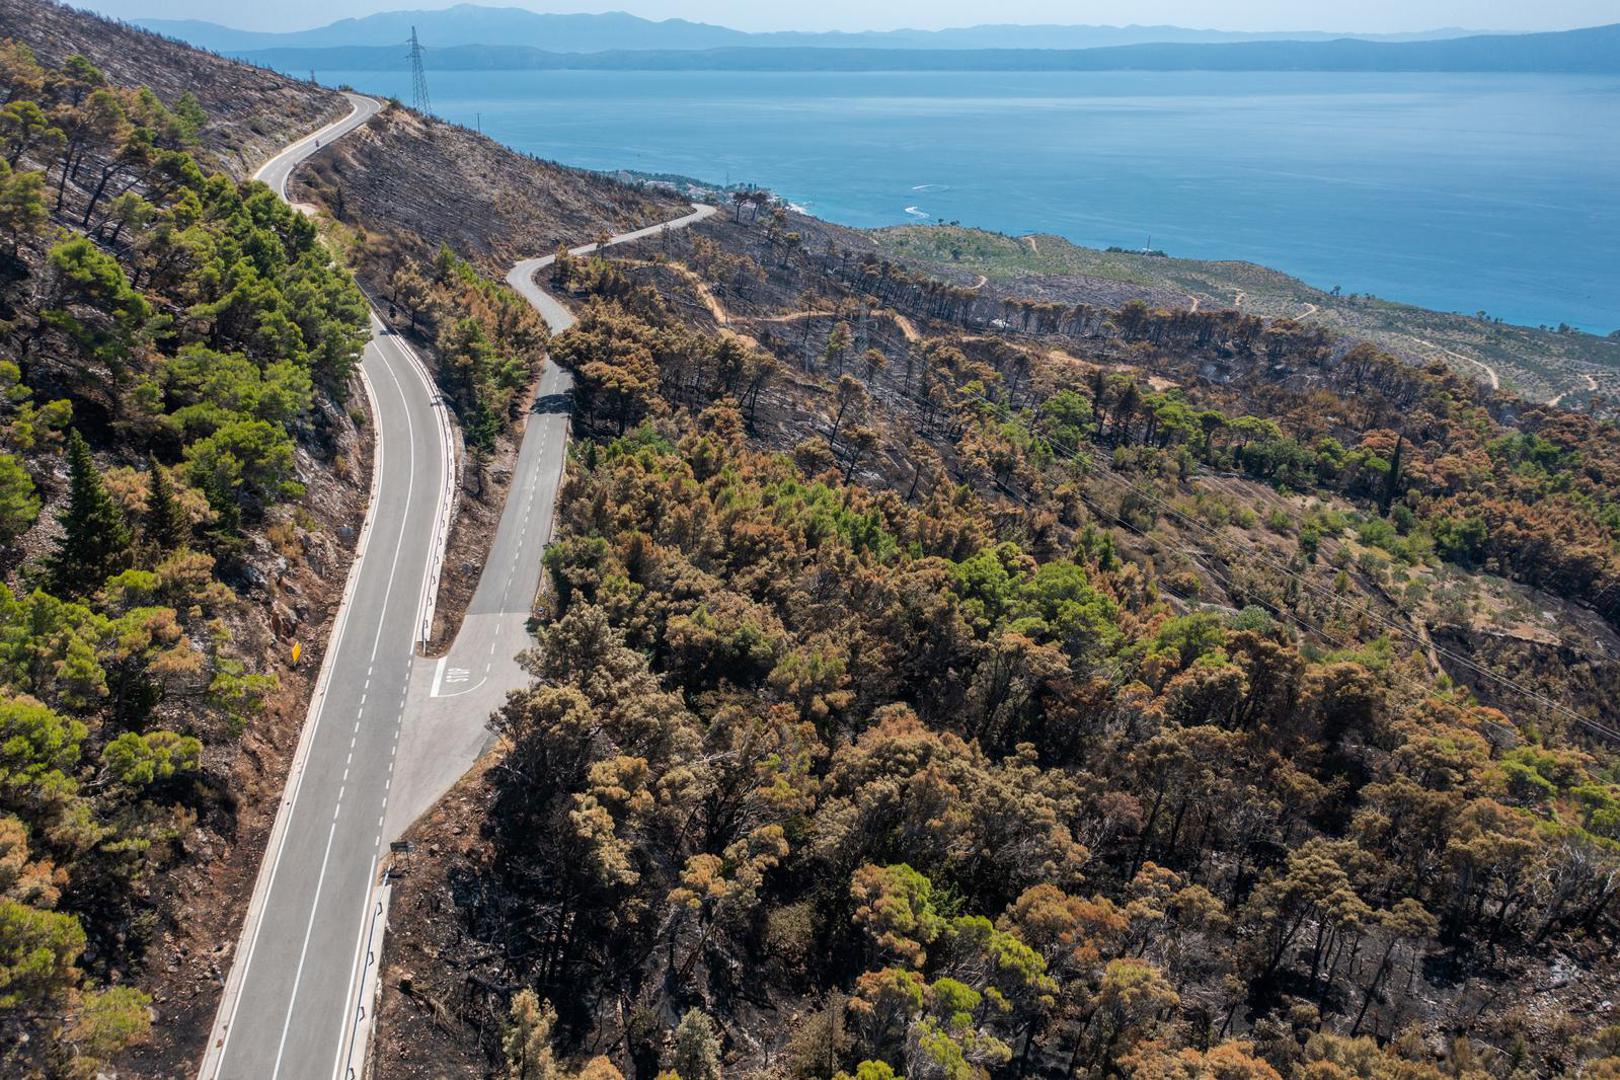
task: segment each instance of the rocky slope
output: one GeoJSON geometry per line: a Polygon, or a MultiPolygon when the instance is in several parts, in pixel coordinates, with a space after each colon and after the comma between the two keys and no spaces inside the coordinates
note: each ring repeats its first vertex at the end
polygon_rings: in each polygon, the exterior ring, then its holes
{"type": "Polygon", "coordinates": [[[677,216],[687,208],[666,193],[639,189],[611,179],[527,157],[470,130],[391,104],[367,125],[316,157],[297,179],[294,197],[323,206],[339,221],[395,241],[405,253],[426,259],[443,243],[471,262],[502,271],[517,260],[553,251],[561,244],[583,244],[599,234],[620,232],[677,216]]]}
{"type": "Polygon", "coordinates": [[[0,0],[0,36],[24,40],[48,66],[58,66],[72,54],[84,54],[117,85],[148,86],[164,101],[172,103],[188,92],[195,96],[209,118],[202,135],[206,158],[216,167],[240,179],[251,173],[263,160],[292,139],[348,111],[342,97],[334,91],[196,49],[174,40],[126,24],[100,18],[52,0],[0,0]]]}

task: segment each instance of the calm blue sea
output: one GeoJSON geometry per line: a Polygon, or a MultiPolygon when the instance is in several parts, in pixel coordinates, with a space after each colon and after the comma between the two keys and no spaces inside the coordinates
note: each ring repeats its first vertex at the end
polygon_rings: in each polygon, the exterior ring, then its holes
{"type": "MultiPolygon", "coordinates": [[[[714,182],[747,181],[767,186],[814,214],[856,227],[945,219],[1012,233],[1051,232],[1091,246],[1151,244],[1183,257],[1247,259],[1292,273],[1317,286],[1369,293],[1444,310],[1483,311],[1523,324],[1568,324],[1603,333],[1620,327],[1620,80],[1612,77],[1289,73],[662,73],[429,71],[434,111],[536,155],[581,167],[675,172],[714,182]]],[[[410,99],[406,73],[319,72],[320,80],[410,99]]]]}

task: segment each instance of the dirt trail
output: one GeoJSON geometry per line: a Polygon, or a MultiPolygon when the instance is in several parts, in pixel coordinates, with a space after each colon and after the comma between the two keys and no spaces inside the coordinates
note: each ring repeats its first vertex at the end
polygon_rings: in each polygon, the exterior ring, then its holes
{"type": "Polygon", "coordinates": [[[1313,303],[1306,303],[1305,307],[1309,309],[1295,318],[1300,319],[1307,318],[1315,314],[1320,310],[1318,306],[1313,303]]]}
{"type": "Polygon", "coordinates": [[[1041,253],[1034,235],[1028,235],[1021,238],[1028,243],[1033,254],[1039,257],[1041,253]]]}
{"type": "MultiPolygon", "coordinates": [[[[685,279],[692,287],[723,333],[751,347],[760,348],[760,344],[755,337],[732,329],[732,315],[707,282],[694,271],[684,265],[671,263],[657,264],[642,260],[628,261],[631,265],[642,266],[659,265],[685,279]]],[[[842,313],[831,310],[811,310],[752,318],[747,321],[763,323],[783,323],[818,317],[839,317],[842,313]]],[[[875,317],[889,317],[909,343],[920,341],[922,336],[910,319],[896,311],[882,310],[873,313],[875,317]]]]}
{"type": "Polygon", "coordinates": [[[1501,385],[1498,373],[1492,366],[1484,362],[1420,338],[1413,337],[1412,340],[1421,345],[1476,366],[1484,371],[1486,378],[1492,390],[1499,390],[1501,385]]]}
{"type": "MultiPolygon", "coordinates": [[[[1586,384],[1585,389],[1589,392],[1596,392],[1600,386],[1597,381],[1590,373],[1580,373],[1586,384]]],[[[1549,400],[1546,405],[1553,407],[1558,406],[1570,393],[1575,392],[1570,389],[1565,389],[1549,400]]]]}
{"type": "Polygon", "coordinates": [[[713,317],[723,326],[730,322],[730,317],[728,312],[713,292],[711,287],[697,274],[684,267],[679,267],[678,272],[688,280],[713,317]]]}
{"type": "Polygon", "coordinates": [[[1049,359],[1078,366],[1088,371],[1100,369],[1128,373],[1133,375],[1142,376],[1152,390],[1161,393],[1179,386],[1177,382],[1161,375],[1145,372],[1139,366],[1121,363],[1102,364],[1082,359],[1061,349],[1050,349],[1046,354],[1049,359]]]}
{"type": "MultiPolygon", "coordinates": [[[[826,310],[810,310],[755,318],[753,322],[780,323],[793,322],[808,318],[839,317],[841,312],[826,310]]],[[[883,310],[872,313],[879,318],[886,317],[892,320],[905,338],[910,342],[922,340],[922,335],[908,317],[892,310],[883,310]]]]}
{"type": "Polygon", "coordinates": [[[645,260],[625,260],[632,266],[651,266],[658,265],[675,273],[686,280],[719,326],[721,333],[753,348],[761,348],[757,338],[731,329],[731,316],[728,310],[715,294],[709,284],[688,267],[677,263],[656,264],[645,260]]]}
{"type": "Polygon", "coordinates": [[[805,318],[822,317],[838,317],[841,313],[830,310],[807,310],[777,315],[757,317],[754,321],[761,322],[783,323],[797,321],[805,318]]]}
{"type": "Polygon", "coordinates": [[[897,312],[888,312],[908,342],[915,342],[921,340],[921,335],[909,318],[897,312]]]}

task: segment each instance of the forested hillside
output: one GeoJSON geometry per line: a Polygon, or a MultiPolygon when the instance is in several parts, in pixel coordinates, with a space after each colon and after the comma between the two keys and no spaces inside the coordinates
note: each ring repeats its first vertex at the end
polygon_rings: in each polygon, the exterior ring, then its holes
{"type": "Polygon", "coordinates": [[[1299,321],[1238,310],[1068,299],[1033,280],[967,284],[882,255],[878,243],[753,198],[687,232],[556,263],[547,280],[581,315],[556,341],[498,280],[508,260],[682,213],[675,199],[541,164],[396,105],[311,163],[294,190],[325,213],[312,222],[243,177],[261,154],[341,108],[337,97],[54,6],[0,0],[0,1069],[6,1076],[188,1073],[206,1025],[362,506],[368,447],[353,370],[368,330],[357,277],[430,357],[466,445],[465,498],[446,587],[469,586],[546,351],[577,374],[575,441],[524,690],[491,720],[498,746],[397,853],[375,1072],[384,1077],[951,1080],[1026,1077],[1428,1080],[1619,1076],[1620,894],[1620,430],[1299,321]]]}
{"type": "Polygon", "coordinates": [[[417,830],[394,902],[378,1065],[381,1075],[917,1077],[1386,1077],[1606,1075],[1620,1068],[1614,897],[1620,886],[1620,790],[1609,721],[1620,701],[1620,640],[1613,631],[1615,427],[1493,393],[1436,365],[1424,370],[1305,325],[1232,313],[999,302],[832,244],[812,219],[741,205],[695,231],[556,266],[550,283],[584,309],[552,354],[577,372],[580,424],[527,692],[494,717],[500,750],[417,830]]]}
{"type": "Polygon", "coordinates": [[[487,546],[503,505],[515,454],[543,361],[547,333],[539,317],[502,280],[513,262],[680,216],[690,207],[670,194],[524,156],[472,131],[389,103],[367,125],[327,148],[294,177],[293,199],[319,207],[331,240],[394,325],[422,351],[454,411],[466,452],[461,464],[461,489],[435,613],[434,643],[452,636],[478,579],[487,546]]]}
{"type": "Polygon", "coordinates": [[[28,42],[41,63],[60,68],[71,56],[81,54],[119,86],[147,86],[163,101],[173,103],[189,95],[201,105],[199,138],[190,148],[208,171],[219,169],[238,179],[247,177],[262,161],[285,144],[348,111],[342,96],[330,90],[196,49],[128,25],[105,20],[52,0],[0,0],[0,35],[28,42]]]}
{"type": "MultiPolygon", "coordinates": [[[[364,497],[363,448],[347,410],[359,407],[352,375],[369,334],[362,295],[319,243],[313,225],[265,188],[202,167],[247,144],[217,129],[197,96],[120,82],[78,52],[46,64],[22,39],[0,39],[0,338],[0,688],[0,1071],[9,1076],[92,1076],[131,1045],[200,1037],[179,1021],[187,1010],[208,1011],[215,990],[206,955],[236,927],[262,824],[259,796],[275,792],[303,710],[304,674],[287,672],[286,655],[302,624],[313,655],[364,497]]],[[[54,33],[56,9],[39,8],[40,23],[5,28],[54,33]]],[[[97,22],[81,17],[77,40],[95,43],[97,22]]]]}
{"type": "MultiPolygon", "coordinates": [[[[545,333],[536,316],[492,274],[507,256],[654,221],[674,200],[525,159],[464,131],[392,107],[339,158],[329,151],[302,197],[327,205],[326,235],[246,176],[276,149],[348,110],[342,96],[53,4],[0,0],[0,421],[0,530],[5,541],[0,611],[10,666],[0,665],[0,695],[13,714],[3,732],[4,921],[0,958],[0,1072],[89,1075],[113,1060],[142,1074],[186,1071],[205,1034],[304,707],[364,505],[369,435],[355,368],[369,330],[351,264],[432,361],[465,440],[467,501],[447,586],[469,588],[483,524],[499,509],[503,483],[484,481],[517,436],[542,361],[545,333]]],[[[439,613],[450,629],[458,615],[454,594],[439,613]]]]}

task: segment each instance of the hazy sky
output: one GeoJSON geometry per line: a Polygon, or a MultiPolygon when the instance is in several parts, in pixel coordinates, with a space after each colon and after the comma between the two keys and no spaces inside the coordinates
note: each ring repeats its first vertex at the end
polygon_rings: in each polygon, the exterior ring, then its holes
{"type": "MultiPolygon", "coordinates": [[[[611,0],[595,5],[588,0],[485,1],[490,6],[524,6],[534,11],[625,11],[653,19],[682,18],[744,29],[853,29],[936,28],[984,23],[1029,23],[1172,24],[1217,29],[1319,29],[1323,31],[1413,31],[1458,25],[1473,29],[1565,29],[1620,21],[1620,0],[1379,0],[1359,0],[1355,3],[1301,3],[1297,0],[1227,0],[1221,4],[1194,0],[974,0],[653,0],[611,0]]],[[[75,0],[83,5],[119,18],[195,18],[245,29],[304,29],[344,18],[406,8],[444,8],[452,4],[433,0],[277,0],[273,3],[222,3],[218,0],[75,0]]]]}
{"type": "MultiPolygon", "coordinates": [[[[1620,22],[1620,0],[1410,0],[1358,0],[1353,4],[1303,3],[1292,0],[1034,0],[854,0],[606,0],[602,3],[484,0],[490,6],[519,6],[541,11],[623,10],[654,19],[678,17],[750,30],[935,28],[979,23],[1158,24],[1241,30],[1409,31],[1447,26],[1504,30],[1557,29],[1620,22]]],[[[211,0],[71,0],[107,14],[125,18],[196,18],[245,29],[286,30],[322,25],[341,18],[388,10],[449,7],[450,3],[431,0],[276,0],[252,5],[211,0]]]]}

